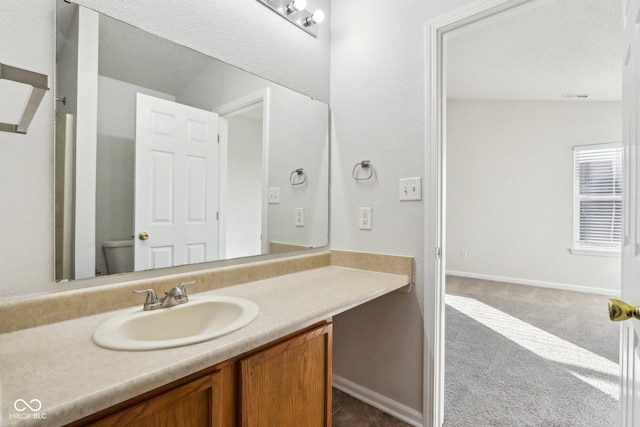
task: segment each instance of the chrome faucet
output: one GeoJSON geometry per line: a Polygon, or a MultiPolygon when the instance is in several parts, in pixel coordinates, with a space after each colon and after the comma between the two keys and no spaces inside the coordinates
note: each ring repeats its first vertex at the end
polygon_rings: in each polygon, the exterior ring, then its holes
{"type": "Polygon", "coordinates": [[[147,293],[147,297],[143,307],[144,311],[148,311],[157,309],[170,307],[188,302],[188,296],[184,286],[194,284],[198,281],[193,279],[193,281],[180,283],[179,285],[166,292],[164,297],[159,299],[153,289],[141,290],[134,290],[133,293],[147,293]]]}

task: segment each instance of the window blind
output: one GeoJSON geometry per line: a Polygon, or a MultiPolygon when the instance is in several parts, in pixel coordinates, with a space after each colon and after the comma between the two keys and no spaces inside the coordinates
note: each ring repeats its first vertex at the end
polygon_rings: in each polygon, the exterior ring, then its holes
{"type": "Polygon", "coordinates": [[[575,201],[575,219],[574,246],[580,248],[620,248],[622,233],[622,150],[619,143],[574,147],[575,173],[574,187],[575,201]]]}

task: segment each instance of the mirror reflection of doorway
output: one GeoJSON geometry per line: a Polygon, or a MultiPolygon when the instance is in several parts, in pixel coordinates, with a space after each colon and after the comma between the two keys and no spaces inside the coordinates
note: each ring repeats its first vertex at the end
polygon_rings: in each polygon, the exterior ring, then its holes
{"type": "Polygon", "coordinates": [[[263,170],[263,103],[259,102],[227,118],[227,169],[226,226],[226,251],[225,258],[232,258],[258,255],[262,254],[262,228],[263,186],[262,182],[263,170]]]}

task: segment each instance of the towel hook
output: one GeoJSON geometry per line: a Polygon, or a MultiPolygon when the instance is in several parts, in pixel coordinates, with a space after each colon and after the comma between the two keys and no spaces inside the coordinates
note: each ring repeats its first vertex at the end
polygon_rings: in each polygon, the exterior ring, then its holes
{"type": "Polygon", "coordinates": [[[304,184],[307,180],[303,168],[299,168],[291,172],[290,177],[290,184],[295,186],[304,184]],[[298,177],[302,176],[302,181],[296,181],[296,176],[298,177]]]}
{"type": "Polygon", "coordinates": [[[356,180],[358,181],[363,180],[368,180],[372,178],[373,174],[373,167],[370,161],[368,160],[362,160],[362,161],[355,164],[352,171],[352,177],[356,180]],[[368,169],[369,172],[367,176],[361,178],[358,174],[358,169],[368,169]]]}

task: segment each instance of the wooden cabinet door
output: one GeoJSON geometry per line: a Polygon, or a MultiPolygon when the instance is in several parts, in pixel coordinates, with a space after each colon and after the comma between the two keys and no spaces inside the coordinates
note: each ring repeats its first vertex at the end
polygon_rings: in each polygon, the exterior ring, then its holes
{"type": "Polygon", "coordinates": [[[126,409],[122,410],[88,425],[99,427],[125,426],[130,427],[221,427],[223,413],[220,403],[221,372],[217,371],[165,392],[126,409]]]}
{"type": "Polygon", "coordinates": [[[332,324],[325,324],[246,358],[240,361],[240,427],[301,427],[331,427],[331,344],[332,324]]]}

